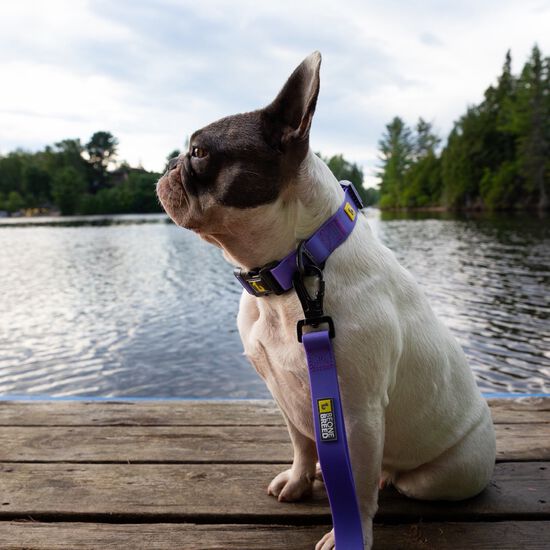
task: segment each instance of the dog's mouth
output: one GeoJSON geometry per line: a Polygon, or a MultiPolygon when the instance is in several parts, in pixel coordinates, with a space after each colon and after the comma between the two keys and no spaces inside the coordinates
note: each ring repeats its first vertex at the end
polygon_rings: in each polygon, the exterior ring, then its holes
{"type": "Polygon", "coordinates": [[[170,217],[179,225],[185,226],[185,223],[190,206],[189,201],[189,195],[184,182],[188,179],[183,171],[185,170],[184,163],[180,161],[176,167],[171,168],[161,177],[157,183],[157,195],[163,207],[170,217]]]}

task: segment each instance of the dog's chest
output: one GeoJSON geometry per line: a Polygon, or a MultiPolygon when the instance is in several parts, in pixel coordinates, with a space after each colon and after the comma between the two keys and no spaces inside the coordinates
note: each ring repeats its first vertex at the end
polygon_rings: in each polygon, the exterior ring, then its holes
{"type": "Polygon", "coordinates": [[[309,382],[304,352],[296,337],[296,319],[300,317],[299,304],[289,303],[281,303],[274,307],[264,303],[258,303],[256,299],[247,297],[241,302],[238,323],[245,353],[267,385],[279,405],[295,426],[304,434],[313,435],[309,382]]]}

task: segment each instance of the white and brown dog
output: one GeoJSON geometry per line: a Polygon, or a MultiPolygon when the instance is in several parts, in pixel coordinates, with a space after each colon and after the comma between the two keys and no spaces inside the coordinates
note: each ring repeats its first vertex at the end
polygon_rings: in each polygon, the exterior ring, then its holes
{"type": "MultiPolygon", "coordinates": [[[[353,232],[328,258],[324,272],[326,283],[325,310],[338,328],[334,346],[353,473],[361,512],[366,549],[372,547],[372,521],[376,511],[379,481],[390,482],[403,494],[420,499],[463,499],[477,494],[489,483],[495,460],[495,437],[488,406],[479,391],[460,345],[436,317],[412,276],[396,260],[393,254],[374,237],[364,216],[360,216],[353,232]]],[[[158,195],[169,216],[180,226],[193,230],[207,241],[221,248],[227,261],[248,270],[284,257],[339,209],[344,193],[331,171],[309,148],[309,132],[319,92],[320,53],[314,52],[296,68],[274,101],[263,109],[224,118],[192,134],[189,151],[174,159],[157,186],[158,195]]],[[[292,291],[259,299],[243,292],[237,321],[245,352],[269,389],[284,415],[295,452],[292,467],[274,478],[267,491],[283,502],[299,499],[310,491],[316,472],[317,458],[305,352],[296,339],[296,322],[304,316],[296,294],[292,291]]],[[[331,531],[316,545],[317,550],[334,549],[334,537],[331,531]]]]}

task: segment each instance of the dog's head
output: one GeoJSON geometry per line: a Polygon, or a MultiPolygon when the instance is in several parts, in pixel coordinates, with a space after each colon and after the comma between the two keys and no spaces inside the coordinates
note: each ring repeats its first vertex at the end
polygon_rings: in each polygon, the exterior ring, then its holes
{"type": "Polygon", "coordinates": [[[171,160],[167,171],[157,184],[157,192],[163,207],[176,224],[194,230],[207,239],[213,235],[223,236],[224,232],[235,232],[236,228],[247,224],[247,212],[257,211],[258,207],[273,204],[289,190],[309,149],[309,133],[319,91],[320,52],[314,52],[297,67],[273,102],[263,109],[226,117],[198,130],[191,136],[188,151],[171,160]]]}

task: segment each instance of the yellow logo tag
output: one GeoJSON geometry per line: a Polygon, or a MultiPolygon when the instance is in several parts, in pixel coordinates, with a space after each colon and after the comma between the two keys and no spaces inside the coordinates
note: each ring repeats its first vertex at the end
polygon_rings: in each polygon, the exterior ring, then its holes
{"type": "Polygon", "coordinates": [[[255,281],[251,281],[250,284],[257,292],[266,292],[266,290],[260,283],[255,281]]]}
{"type": "Polygon", "coordinates": [[[323,400],[318,400],[318,405],[319,413],[328,413],[332,412],[332,399],[321,399],[323,400]]]}
{"type": "Polygon", "coordinates": [[[356,212],[349,202],[346,202],[345,207],[344,205],[344,210],[352,222],[354,220],[356,216],[356,212]]]}

